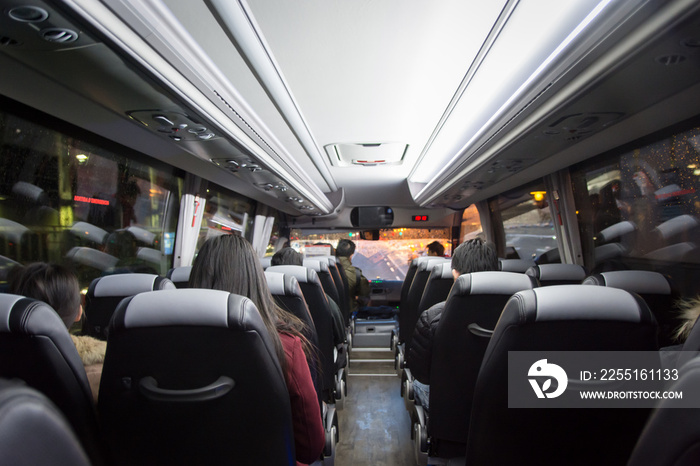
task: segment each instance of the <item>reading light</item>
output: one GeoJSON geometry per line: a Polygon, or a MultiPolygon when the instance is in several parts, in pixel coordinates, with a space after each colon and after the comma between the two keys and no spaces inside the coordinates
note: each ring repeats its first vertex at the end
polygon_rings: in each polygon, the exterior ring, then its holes
{"type": "Polygon", "coordinates": [[[546,193],[545,191],[533,191],[535,192],[530,192],[530,196],[531,194],[536,202],[540,202],[544,200],[546,193]]]}

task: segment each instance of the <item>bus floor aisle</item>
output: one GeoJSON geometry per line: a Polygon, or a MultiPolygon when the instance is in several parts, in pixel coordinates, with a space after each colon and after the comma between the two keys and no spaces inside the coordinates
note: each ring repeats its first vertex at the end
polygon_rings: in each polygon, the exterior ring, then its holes
{"type": "Polygon", "coordinates": [[[411,425],[400,394],[400,379],[393,368],[393,353],[387,348],[353,348],[350,357],[347,398],[343,410],[339,412],[341,438],[336,450],[335,466],[358,466],[362,465],[387,466],[410,466],[415,464],[410,436],[411,425]]]}

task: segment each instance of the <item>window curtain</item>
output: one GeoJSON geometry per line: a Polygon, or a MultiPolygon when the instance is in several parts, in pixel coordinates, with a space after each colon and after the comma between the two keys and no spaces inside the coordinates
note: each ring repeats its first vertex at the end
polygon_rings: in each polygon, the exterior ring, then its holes
{"type": "Polygon", "coordinates": [[[275,217],[270,217],[263,215],[256,215],[255,217],[253,241],[253,246],[259,258],[264,257],[269,243],[272,231],[274,225],[275,217]]]}
{"type": "Polygon", "coordinates": [[[188,177],[184,183],[191,189],[186,189],[187,194],[182,195],[176,238],[173,265],[174,267],[189,266],[192,264],[194,257],[206,203],[206,199],[196,194],[191,194],[199,192],[201,184],[201,179],[192,177],[188,177]]]}

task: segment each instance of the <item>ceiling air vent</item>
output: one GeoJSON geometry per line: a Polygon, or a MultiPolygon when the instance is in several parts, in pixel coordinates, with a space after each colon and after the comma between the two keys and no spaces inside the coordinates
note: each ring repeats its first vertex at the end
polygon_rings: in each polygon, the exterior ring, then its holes
{"type": "Polygon", "coordinates": [[[0,36],[0,46],[5,47],[11,47],[20,45],[20,42],[16,40],[9,37],[4,36],[0,36]]]}
{"type": "Polygon", "coordinates": [[[671,55],[667,55],[658,57],[655,59],[657,63],[667,66],[676,65],[686,60],[686,56],[677,54],[673,54],[671,55]]]}
{"type": "Polygon", "coordinates": [[[558,119],[552,123],[543,130],[543,134],[548,137],[554,139],[558,139],[573,142],[577,141],[602,129],[616,122],[625,115],[621,112],[589,112],[566,115],[558,119]]]}
{"type": "Polygon", "coordinates": [[[18,6],[10,9],[8,12],[8,16],[14,20],[21,22],[34,23],[46,20],[49,16],[48,12],[42,8],[34,6],[18,6]]]}
{"type": "Polygon", "coordinates": [[[177,142],[186,141],[208,141],[217,138],[216,134],[210,129],[188,115],[179,112],[164,110],[138,110],[126,112],[130,117],[152,130],[160,134],[166,135],[173,140],[177,142]]]}
{"type": "Polygon", "coordinates": [[[42,38],[48,42],[64,44],[73,42],[77,40],[79,36],[77,32],[66,28],[49,28],[47,29],[43,29],[40,33],[42,38]]]}
{"type": "Polygon", "coordinates": [[[389,142],[381,143],[340,143],[327,145],[324,147],[330,159],[331,163],[335,166],[343,167],[355,165],[360,166],[396,165],[402,163],[409,146],[405,143],[389,142]]]}

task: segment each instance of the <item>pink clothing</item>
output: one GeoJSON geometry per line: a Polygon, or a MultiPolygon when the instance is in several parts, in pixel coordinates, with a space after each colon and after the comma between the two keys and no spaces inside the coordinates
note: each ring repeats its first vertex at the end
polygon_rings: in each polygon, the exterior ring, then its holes
{"type": "Polygon", "coordinates": [[[325,436],[318,399],[316,394],[303,348],[299,338],[285,333],[278,333],[286,356],[288,369],[285,377],[291,403],[297,465],[309,464],[319,459],[325,445],[325,436]]]}

